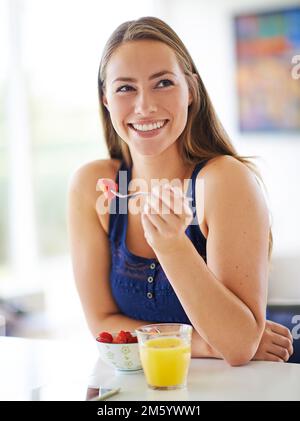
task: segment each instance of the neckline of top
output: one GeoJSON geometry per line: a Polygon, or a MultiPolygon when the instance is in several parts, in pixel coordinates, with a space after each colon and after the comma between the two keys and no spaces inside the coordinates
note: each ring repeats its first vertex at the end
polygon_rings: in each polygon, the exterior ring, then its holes
{"type": "MultiPolygon", "coordinates": [[[[133,260],[138,263],[145,263],[150,264],[152,263],[159,264],[158,258],[151,258],[137,255],[131,252],[127,246],[126,241],[128,226],[128,199],[126,199],[126,212],[124,215],[124,229],[122,235],[122,243],[123,249],[127,255],[133,260]]],[[[204,164],[203,162],[196,164],[193,169],[192,173],[189,179],[188,187],[186,193],[191,195],[193,202],[194,202],[193,186],[194,176],[200,165],[200,170],[204,164]]],[[[131,179],[132,172],[132,168],[127,166],[125,162],[123,161],[120,167],[119,171],[123,170],[127,170],[127,192],[128,190],[128,186],[131,179]]],[[[121,200],[117,197],[116,198],[117,200],[121,200]]]]}
{"type": "MultiPolygon", "coordinates": [[[[186,190],[185,195],[188,195],[190,191],[191,196],[193,196],[193,186],[194,176],[197,171],[200,165],[200,171],[204,165],[205,165],[206,161],[202,162],[200,162],[194,165],[194,167],[192,172],[189,178],[187,178],[189,181],[188,186],[186,190]],[[191,185],[192,183],[192,187],[191,185]]],[[[125,162],[126,161],[122,161],[120,167],[119,166],[119,171],[123,170],[127,171],[127,193],[128,191],[128,187],[132,177],[132,165],[128,167],[125,162]]],[[[119,172],[118,174],[118,179],[119,177],[119,172]]]]}

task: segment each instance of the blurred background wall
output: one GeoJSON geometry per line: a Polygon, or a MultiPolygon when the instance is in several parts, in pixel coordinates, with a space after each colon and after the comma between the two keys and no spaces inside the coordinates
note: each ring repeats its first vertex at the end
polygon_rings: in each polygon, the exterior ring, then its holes
{"type": "Polygon", "coordinates": [[[93,0],[0,0],[0,250],[0,311],[7,319],[7,334],[37,337],[68,337],[89,335],[75,289],[67,241],[66,222],[66,197],[69,177],[77,167],[88,161],[107,157],[98,114],[97,89],[97,73],[103,46],[111,33],[121,22],[148,15],[157,16],[170,24],[187,46],[201,75],[222,123],[241,154],[259,156],[257,163],[267,187],[267,197],[272,217],[274,240],[274,248],[270,278],[269,303],[300,303],[299,271],[300,267],[300,198],[298,185],[300,180],[300,136],[298,131],[243,133],[239,131],[235,47],[233,17],[238,14],[272,10],[298,4],[284,0],[243,0],[212,0],[208,1],[190,0],[97,1],[93,0]]]}

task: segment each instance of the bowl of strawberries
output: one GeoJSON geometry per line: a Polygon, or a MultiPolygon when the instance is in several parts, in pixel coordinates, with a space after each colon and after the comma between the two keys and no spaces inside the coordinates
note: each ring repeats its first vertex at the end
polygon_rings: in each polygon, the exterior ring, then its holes
{"type": "Polygon", "coordinates": [[[122,330],[118,332],[100,332],[96,339],[97,345],[101,360],[121,372],[133,372],[138,370],[142,370],[137,337],[135,333],[122,330]]]}

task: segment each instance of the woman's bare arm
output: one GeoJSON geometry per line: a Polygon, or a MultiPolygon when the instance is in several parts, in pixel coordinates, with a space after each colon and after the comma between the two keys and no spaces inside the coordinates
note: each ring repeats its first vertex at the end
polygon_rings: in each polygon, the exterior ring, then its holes
{"type": "MultiPolygon", "coordinates": [[[[133,330],[139,326],[152,323],[152,321],[136,320],[121,314],[112,296],[109,280],[110,261],[111,257],[108,236],[99,220],[96,210],[96,203],[99,192],[94,191],[98,177],[116,178],[113,170],[108,168],[108,161],[95,161],[79,168],[70,179],[68,199],[68,228],[70,248],[75,281],[85,316],[90,330],[95,338],[100,331],[133,330]]],[[[217,355],[209,345],[193,330],[192,357],[216,357],[217,355]]]]}
{"type": "Polygon", "coordinates": [[[95,208],[97,199],[100,193],[96,191],[95,187],[98,177],[111,175],[107,161],[94,161],[79,168],[72,176],[69,183],[68,206],[68,229],[70,249],[72,259],[73,271],[76,285],[87,322],[92,333],[98,330],[102,321],[109,315],[118,313],[119,310],[112,296],[109,283],[110,258],[110,251],[108,237],[101,224],[95,208]]]}
{"type": "Polygon", "coordinates": [[[160,232],[154,232],[154,250],[186,313],[201,337],[222,355],[232,365],[243,365],[253,358],[261,339],[265,324],[265,313],[267,293],[268,267],[268,244],[269,222],[267,209],[261,191],[252,174],[245,166],[233,158],[224,156],[218,159],[214,166],[209,163],[203,172],[207,171],[205,179],[205,215],[208,228],[207,247],[207,264],[201,257],[188,237],[182,236],[172,239],[172,250],[159,249],[160,232]]]}

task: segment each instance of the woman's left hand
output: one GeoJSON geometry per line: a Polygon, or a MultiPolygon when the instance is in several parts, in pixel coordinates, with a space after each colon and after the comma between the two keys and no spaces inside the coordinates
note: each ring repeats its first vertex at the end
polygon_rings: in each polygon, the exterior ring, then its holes
{"type": "Polygon", "coordinates": [[[193,219],[193,213],[188,203],[188,199],[184,196],[180,188],[164,185],[161,192],[158,188],[153,187],[151,194],[147,198],[141,218],[145,237],[148,243],[156,253],[169,253],[180,248],[186,239],[185,231],[187,227],[193,219]]]}
{"type": "Polygon", "coordinates": [[[283,362],[287,361],[293,353],[293,338],[289,329],[282,325],[272,321],[266,320],[265,327],[261,340],[255,355],[254,354],[253,360],[259,360],[279,362],[283,362]]]}

